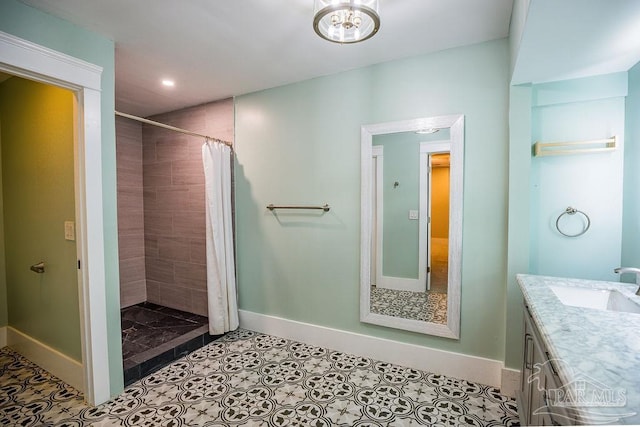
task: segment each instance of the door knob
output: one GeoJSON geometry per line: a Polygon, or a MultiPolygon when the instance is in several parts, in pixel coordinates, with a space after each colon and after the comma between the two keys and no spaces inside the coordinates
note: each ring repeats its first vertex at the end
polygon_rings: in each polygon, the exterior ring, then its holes
{"type": "Polygon", "coordinates": [[[30,269],[32,271],[36,273],[41,274],[45,272],[45,263],[42,261],[38,263],[31,266],[30,269]]]}

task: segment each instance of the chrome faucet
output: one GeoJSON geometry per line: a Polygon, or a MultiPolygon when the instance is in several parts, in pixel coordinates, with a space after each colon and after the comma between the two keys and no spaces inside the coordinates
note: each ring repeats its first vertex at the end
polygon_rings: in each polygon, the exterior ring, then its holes
{"type": "Polygon", "coordinates": [[[637,292],[636,290],[636,295],[640,295],[640,268],[628,267],[619,267],[614,269],[614,273],[622,274],[627,273],[631,273],[636,274],[636,284],[639,285],[637,292]]]}

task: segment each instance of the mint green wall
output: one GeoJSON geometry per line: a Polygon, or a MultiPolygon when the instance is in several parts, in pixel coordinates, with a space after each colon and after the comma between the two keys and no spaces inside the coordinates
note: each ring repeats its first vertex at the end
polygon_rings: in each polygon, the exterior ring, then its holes
{"type": "Polygon", "coordinates": [[[621,263],[625,266],[640,266],[640,144],[640,63],[634,66],[628,73],[628,94],[626,102],[626,139],[624,169],[623,227],[622,240],[622,259],[621,263]]]}
{"type": "Polygon", "coordinates": [[[383,146],[384,159],[383,164],[383,246],[382,255],[384,276],[417,279],[418,273],[419,220],[409,220],[409,210],[419,210],[420,182],[420,143],[429,141],[442,140],[448,140],[450,132],[446,129],[433,134],[417,134],[413,132],[407,132],[373,136],[372,146],[383,146]],[[399,185],[394,187],[396,181],[399,185]]]}
{"type": "Polygon", "coordinates": [[[74,170],[73,95],[70,91],[19,78],[11,78],[0,85],[0,116],[2,120],[2,192],[5,203],[3,211],[4,215],[8,325],[78,361],[82,361],[75,242],[64,240],[64,221],[75,221],[74,170]],[[40,261],[46,262],[46,272],[41,275],[30,272],[29,266],[40,261]]]}
{"type": "Polygon", "coordinates": [[[504,351],[507,197],[507,122],[509,58],[507,39],[495,41],[378,65],[242,96],[236,98],[236,205],[239,300],[241,309],[431,347],[502,360],[504,351]],[[447,114],[465,114],[465,161],[461,338],[456,341],[361,323],[359,317],[360,225],[360,125],[365,124],[447,114]],[[264,207],[270,203],[315,204],[327,202],[332,210],[323,215],[311,212],[273,214],[264,207]]]}
{"type": "Polygon", "coordinates": [[[625,96],[627,92],[627,73],[617,73],[607,75],[534,85],[510,86],[509,211],[505,366],[519,370],[522,356],[522,295],[514,276],[519,273],[528,273],[610,280],[618,280],[612,271],[620,259],[622,220],[622,161],[625,151],[625,96]],[[612,153],[588,154],[566,156],[532,157],[532,144],[538,140],[545,142],[583,140],[605,138],[616,134],[620,139],[620,148],[612,153]],[[574,239],[559,236],[555,228],[555,219],[569,205],[587,212],[592,220],[591,228],[585,235],[574,239]]]}
{"type": "Polygon", "coordinates": [[[117,247],[115,139],[114,100],[114,45],[113,41],[25,5],[15,0],[1,0],[0,5],[0,30],[16,36],[103,67],[101,100],[102,104],[102,114],[101,119],[104,221],[107,315],[111,395],[118,394],[123,388],[120,320],[119,311],[119,287],[117,247]]]}
{"type": "MultiPolygon", "coordinates": [[[[622,229],[622,199],[625,109],[625,97],[627,93],[627,72],[535,85],[532,94],[532,141],[577,141],[607,138],[614,135],[618,137],[619,147],[613,152],[593,154],[537,157],[532,159],[531,178],[531,222],[530,271],[536,274],[606,280],[619,280],[612,270],[620,264],[622,229]],[[569,206],[585,211],[591,219],[591,227],[582,237],[570,238],[561,235],[555,228],[555,220],[569,206]]],[[[583,229],[579,217],[564,216],[561,224],[571,234],[583,229]]]]}
{"type": "Polygon", "coordinates": [[[420,146],[416,133],[405,133],[373,136],[373,145],[379,145],[383,147],[383,181],[382,185],[383,199],[383,229],[382,272],[384,276],[418,279],[418,262],[419,220],[409,220],[408,210],[419,210],[419,178],[420,146]],[[397,186],[393,186],[395,182],[399,182],[397,186]]]}
{"type": "Polygon", "coordinates": [[[530,181],[531,159],[531,103],[532,91],[530,85],[523,85],[510,87],[509,118],[509,159],[508,244],[507,291],[505,353],[505,367],[513,369],[520,369],[522,358],[523,314],[523,296],[516,281],[516,274],[530,272],[530,181]]]}

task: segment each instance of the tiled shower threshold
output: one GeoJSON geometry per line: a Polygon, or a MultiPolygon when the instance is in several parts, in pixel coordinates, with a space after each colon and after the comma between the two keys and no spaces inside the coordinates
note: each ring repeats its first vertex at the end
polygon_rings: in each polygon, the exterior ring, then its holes
{"type": "Polygon", "coordinates": [[[129,385],[167,365],[173,361],[198,349],[220,337],[208,334],[208,319],[205,317],[145,302],[121,310],[123,354],[124,381],[125,386],[129,385]]]}

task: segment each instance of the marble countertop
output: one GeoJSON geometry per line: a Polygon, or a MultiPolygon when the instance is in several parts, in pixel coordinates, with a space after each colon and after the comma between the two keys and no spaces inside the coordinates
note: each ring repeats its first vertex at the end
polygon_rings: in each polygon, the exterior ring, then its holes
{"type": "Polygon", "coordinates": [[[554,285],[618,291],[633,301],[640,304],[640,296],[635,296],[636,284],[518,274],[517,279],[529,309],[560,378],[567,389],[563,391],[577,396],[573,401],[578,403],[576,409],[585,424],[599,424],[608,423],[632,425],[640,423],[640,314],[627,313],[569,306],[562,303],[549,286],[554,285]]]}

